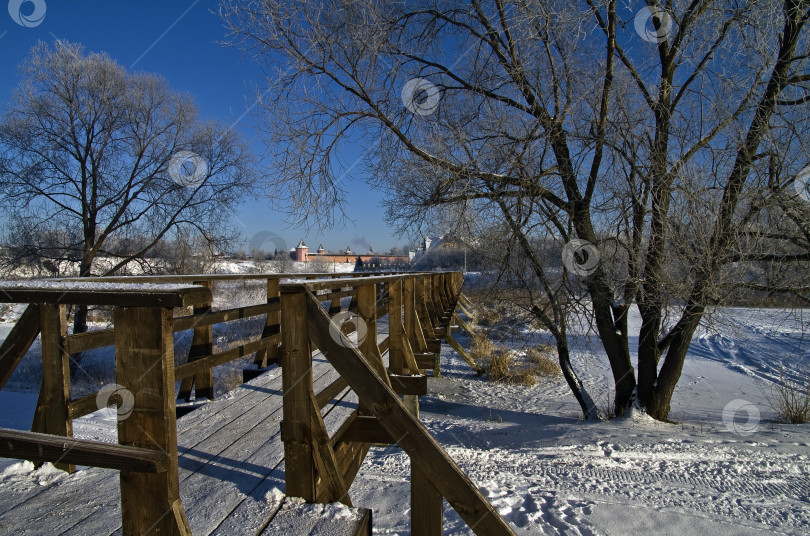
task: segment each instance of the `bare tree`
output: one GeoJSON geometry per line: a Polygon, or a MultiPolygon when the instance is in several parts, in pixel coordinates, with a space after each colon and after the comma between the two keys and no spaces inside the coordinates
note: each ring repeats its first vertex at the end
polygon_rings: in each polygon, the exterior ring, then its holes
{"type": "MultiPolygon", "coordinates": [[[[85,54],[81,45],[58,41],[51,46],[40,42],[20,67],[22,81],[6,109],[0,127],[0,202],[14,220],[35,231],[29,235],[34,238],[61,232],[60,243],[31,241],[15,245],[55,261],[77,259],[81,276],[112,274],[146,255],[160,240],[184,236],[193,230],[209,237],[227,235],[232,210],[253,184],[252,157],[238,135],[213,123],[200,121],[189,95],[170,91],[167,81],[154,75],[129,73],[105,54],[85,54]],[[97,262],[101,255],[115,260],[109,266],[99,267],[97,262]],[[109,246],[126,242],[134,247],[129,251],[109,246]]],[[[74,332],[86,331],[86,308],[77,308],[74,319],[74,332]]]]}
{"type": "MultiPolygon", "coordinates": [[[[390,218],[411,227],[430,221],[442,206],[455,204],[493,221],[507,239],[502,273],[532,289],[527,302],[536,319],[555,336],[562,368],[587,418],[596,415],[591,401],[569,364],[567,319],[574,305],[589,318],[607,353],[613,375],[615,413],[622,414],[635,400],[656,419],[666,419],[690,341],[698,325],[725,296],[739,266],[807,266],[810,243],[805,225],[807,208],[792,192],[798,171],[808,162],[808,106],[810,102],[809,1],[774,0],[736,4],[704,0],[619,4],[613,0],[560,3],[533,0],[399,3],[355,2],[336,5],[268,0],[245,3],[227,0],[221,9],[236,42],[253,51],[261,62],[276,68],[267,94],[273,97],[262,110],[279,163],[278,184],[302,193],[298,202],[311,205],[342,198],[343,178],[356,165],[339,165],[342,144],[360,138],[368,143],[364,161],[369,180],[390,192],[390,218]],[[628,313],[636,305],[640,314],[637,370],[631,360],[628,313]],[[559,254],[552,260],[537,248],[556,240],[559,254]],[[780,232],[766,229],[768,219],[784,219],[780,232]]],[[[808,293],[800,280],[772,280],[764,291],[808,293]]]]}

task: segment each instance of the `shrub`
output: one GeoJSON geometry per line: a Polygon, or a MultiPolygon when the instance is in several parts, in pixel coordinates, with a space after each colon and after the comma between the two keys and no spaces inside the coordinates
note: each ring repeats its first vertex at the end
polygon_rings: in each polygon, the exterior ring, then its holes
{"type": "Polygon", "coordinates": [[[804,423],[810,420],[810,375],[805,375],[804,379],[789,379],[782,370],[780,374],[780,383],[771,385],[770,392],[765,392],[765,397],[770,407],[777,412],[777,421],[785,423],[798,424],[804,423]]]}
{"type": "Polygon", "coordinates": [[[527,351],[525,359],[533,374],[543,377],[550,376],[559,376],[561,372],[558,362],[554,358],[554,352],[551,346],[545,345],[537,345],[527,351]]]}

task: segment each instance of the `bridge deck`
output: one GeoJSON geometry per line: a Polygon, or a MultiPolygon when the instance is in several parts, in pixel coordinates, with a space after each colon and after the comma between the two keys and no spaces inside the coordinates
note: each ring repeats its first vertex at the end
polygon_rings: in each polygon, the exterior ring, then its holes
{"type": "MultiPolygon", "coordinates": [[[[279,509],[282,502],[273,501],[273,488],[284,489],[283,443],[280,438],[279,424],[282,417],[282,388],[281,369],[274,369],[231,391],[228,395],[210,403],[178,420],[179,477],[181,498],[194,535],[225,534],[256,534],[279,509]]],[[[57,484],[39,488],[3,489],[0,499],[0,532],[7,534],[121,534],[119,475],[117,471],[89,467],[60,479],[57,484]]],[[[349,413],[356,408],[356,396],[347,389],[322,411],[327,427],[332,434],[349,413]]],[[[338,378],[338,373],[317,353],[313,359],[313,384],[317,392],[338,378]]]]}

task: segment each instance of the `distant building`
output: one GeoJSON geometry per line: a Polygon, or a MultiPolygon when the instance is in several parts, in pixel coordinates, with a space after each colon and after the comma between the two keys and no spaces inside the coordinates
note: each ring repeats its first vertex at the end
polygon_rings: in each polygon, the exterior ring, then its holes
{"type": "Polygon", "coordinates": [[[290,250],[290,258],[298,262],[308,262],[321,261],[329,263],[357,263],[358,258],[364,265],[389,264],[407,264],[413,257],[410,255],[397,255],[375,254],[369,244],[369,254],[356,255],[348,245],[341,253],[327,253],[321,243],[316,252],[310,253],[308,247],[302,239],[296,247],[290,250]]]}

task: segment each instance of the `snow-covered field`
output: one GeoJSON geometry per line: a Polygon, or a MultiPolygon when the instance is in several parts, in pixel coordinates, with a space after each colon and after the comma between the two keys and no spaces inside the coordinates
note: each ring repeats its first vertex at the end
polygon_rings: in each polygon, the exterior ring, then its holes
{"type": "MultiPolygon", "coordinates": [[[[810,425],[777,424],[766,398],[784,363],[793,378],[807,373],[810,344],[802,338],[809,319],[779,310],[724,309],[711,330],[703,329],[694,340],[673,402],[671,416],[678,424],[659,423],[637,414],[613,421],[588,423],[579,420],[579,408],[562,379],[541,380],[535,387],[494,383],[478,378],[452,350],[444,348],[443,377],[429,380],[429,395],[421,397],[421,417],[428,428],[519,534],[723,534],[810,534],[810,425]]],[[[409,460],[400,448],[373,447],[350,491],[354,505],[373,508],[375,534],[409,534],[409,460]]],[[[611,374],[594,337],[583,335],[577,341],[574,366],[593,391],[611,374]]],[[[1,391],[0,396],[0,427],[29,428],[36,394],[1,391]]],[[[0,460],[0,491],[4,486],[39,485],[61,476],[8,460],[0,460]]],[[[114,410],[104,410],[75,422],[75,436],[114,440],[114,410]]],[[[472,534],[458,516],[446,505],[445,534],[472,534]]],[[[0,339],[6,335],[9,325],[0,324],[0,339]]],[[[606,402],[610,394],[606,392],[598,396],[606,402]]]]}

